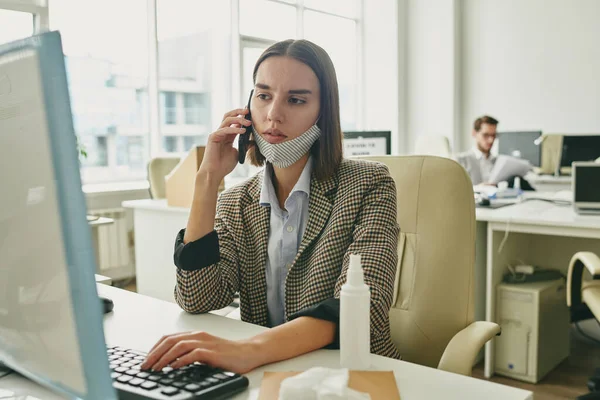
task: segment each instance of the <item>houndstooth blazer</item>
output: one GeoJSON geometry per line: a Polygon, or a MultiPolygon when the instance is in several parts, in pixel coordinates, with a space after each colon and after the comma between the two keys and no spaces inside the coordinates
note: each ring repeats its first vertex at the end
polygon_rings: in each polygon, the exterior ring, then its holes
{"type": "MultiPolygon", "coordinates": [[[[343,159],[334,177],[324,181],[311,178],[308,222],[298,252],[286,278],[285,299],[286,321],[302,315],[303,311],[331,299],[339,299],[341,286],[345,283],[350,254],[360,254],[365,274],[365,280],[371,291],[371,352],[385,356],[399,358],[399,353],[391,340],[388,314],[392,302],[397,261],[397,245],[399,229],[396,219],[397,212],[395,184],[385,165],[369,161],[343,159]]],[[[185,248],[194,246],[195,242],[183,245],[181,231],[176,246],[177,282],[175,290],[175,300],[185,310],[196,314],[225,307],[232,302],[234,293],[239,291],[242,320],[267,327],[266,275],[265,271],[269,226],[269,208],[258,205],[263,176],[261,172],[249,180],[222,193],[217,204],[214,247],[218,249],[218,257],[207,262],[205,252],[188,250],[184,258],[185,248]]]]}

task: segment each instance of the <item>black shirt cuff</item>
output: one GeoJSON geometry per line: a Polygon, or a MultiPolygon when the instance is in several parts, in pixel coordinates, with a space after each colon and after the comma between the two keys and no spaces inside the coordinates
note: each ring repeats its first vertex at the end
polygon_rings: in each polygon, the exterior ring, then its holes
{"type": "Polygon", "coordinates": [[[313,306],[302,310],[294,314],[290,318],[290,320],[305,316],[328,321],[336,323],[336,331],[334,341],[325,347],[327,349],[339,349],[339,329],[340,307],[340,300],[336,298],[325,299],[324,301],[313,306]]]}
{"type": "Polygon", "coordinates": [[[174,264],[180,269],[188,271],[198,270],[217,263],[220,261],[220,253],[218,235],[215,230],[195,241],[184,244],[183,240],[185,233],[185,229],[181,229],[176,238],[174,250],[174,264]]]}

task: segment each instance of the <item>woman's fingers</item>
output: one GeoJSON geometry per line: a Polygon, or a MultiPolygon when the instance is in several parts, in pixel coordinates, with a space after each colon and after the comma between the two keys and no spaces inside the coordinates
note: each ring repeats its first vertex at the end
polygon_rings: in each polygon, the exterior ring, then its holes
{"type": "Polygon", "coordinates": [[[246,129],[244,128],[224,127],[226,128],[221,128],[216,131],[211,135],[213,140],[219,142],[225,139],[234,139],[236,135],[245,133],[246,129]]]}
{"type": "Polygon", "coordinates": [[[173,345],[168,351],[166,351],[154,365],[150,368],[155,371],[159,371],[182,356],[191,352],[203,344],[196,340],[180,340],[177,344],[173,345]]]}
{"type": "Polygon", "coordinates": [[[190,336],[191,334],[188,332],[184,333],[176,334],[171,335],[163,336],[151,350],[144,361],[139,367],[143,369],[147,369],[153,366],[167,351],[181,340],[190,336]]]}
{"type": "Polygon", "coordinates": [[[210,365],[214,364],[215,353],[207,349],[197,348],[192,351],[178,358],[178,360],[170,364],[172,368],[176,369],[191,364],[195,362],[199,362],[210,365]]]}
{"type": "Polygon", "coordinates": [[[235,115],[237,116],[232,116],[225,118],[222,122],[219,128],[228,127],[234,124],[245,126],[249,126],[251,123],[251,121],[247,119],[242,115],[243,116],[235,115]]]}
{"type": "Polygon", "coordinates": [[[229,117],[240,115],[244,115],[248,112],[247,108],[243,107],[245,108],[240,108],[232,110],[224,114],[223,119],[224,120],[229,117]]]}

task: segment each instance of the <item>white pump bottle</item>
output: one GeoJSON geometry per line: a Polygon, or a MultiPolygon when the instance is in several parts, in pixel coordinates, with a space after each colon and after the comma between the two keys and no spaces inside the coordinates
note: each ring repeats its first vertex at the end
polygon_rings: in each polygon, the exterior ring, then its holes
{"type": "Polygon", "coordinates": [[[367,370],[370,365],[370,289],[364,282],[364,273],[362,268],[360,255],[350,255],[349,267],[347,271],[347,282],[341,287],[340,302],[340,358],[342,368],[347,368],[351,370],[367,370]]]}

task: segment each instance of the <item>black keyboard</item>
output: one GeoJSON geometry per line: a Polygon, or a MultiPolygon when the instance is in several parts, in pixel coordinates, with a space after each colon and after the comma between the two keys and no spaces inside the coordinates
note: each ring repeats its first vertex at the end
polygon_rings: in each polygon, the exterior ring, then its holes
{"type": "Polygon", "coordinates": [[[139,366],[145,359],[146,353],[120,347],[107,347],[113,385],[118,392],[119,399],[128,400],[154,399],[159,400],[167,399],[172,400],[207,400],[227,398],[247,388],[249,383],[246,377],[224,370],[197,363],[175,369],[168,367],[159,372],[147,371],[142,371],[139,366]]]}

